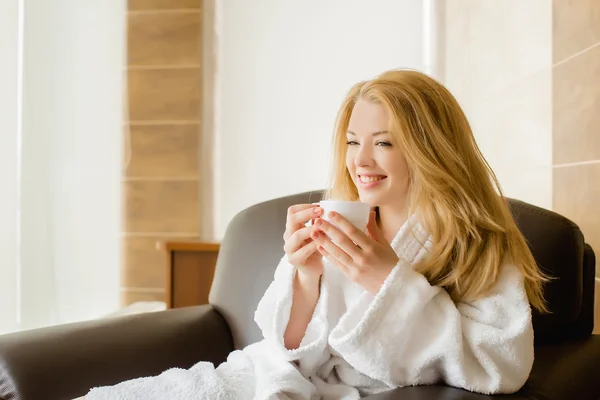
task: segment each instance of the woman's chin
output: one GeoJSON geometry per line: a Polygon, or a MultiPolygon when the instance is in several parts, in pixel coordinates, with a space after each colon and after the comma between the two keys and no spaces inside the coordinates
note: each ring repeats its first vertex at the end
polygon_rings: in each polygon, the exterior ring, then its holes
{"type": "Polygon", "coordinates": [[[379,206],[379,201],[378,196],[373,196],[372,194],[366,193],[359,193],[359,199],[361,202],[369,204],[371,207],[375,207],[379,206]]]}

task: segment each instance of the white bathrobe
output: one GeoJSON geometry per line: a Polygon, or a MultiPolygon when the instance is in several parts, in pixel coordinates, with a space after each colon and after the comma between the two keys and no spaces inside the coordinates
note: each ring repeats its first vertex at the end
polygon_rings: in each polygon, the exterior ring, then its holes
{"type": "Polygon", "coordinates": [[[286,350],[283,337],[291,312],[295,271],[284,256],[277,268],[274,279],[259,304],[254,319],[263,332],[264,340],[230,354],[227,361],[215,369],[211,363],[200,362],[188,370],[171,369],[158,376],[127,381],[114,386],[93,389],[86,398],[91,400],[164,399],[274,400],[279,399],[310,400],[352,400],[398,387],[443,382],[448,385],[486,394],[515,392],[526,382],[532,367],[534,355],[531,311],[524,288],[523,278],[515,267],[509,264],[503,266],[497,282],[488,297],[469,303],[454,303],[444,289],[430,285],[424,276],[414,271],[412,267],[426,255],[431,243],[425,232],[413,218],[402,227],[391,244],[400,259],[377,294],[373,296],[326,261],[321,284],[320,297],[299,349],[286,350]]]}

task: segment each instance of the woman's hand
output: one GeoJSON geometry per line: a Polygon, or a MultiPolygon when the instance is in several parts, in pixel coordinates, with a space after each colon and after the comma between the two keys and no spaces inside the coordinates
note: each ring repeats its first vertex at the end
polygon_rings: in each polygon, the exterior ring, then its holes
{"type": "Polygon", "coordinates": [[[288,257],[288,261],[297,268],[298,272],[304,278],[317,279],[323,274],[323,264],[322,257],[317,250],[317,245],[311,238],[311,233],[314,229],[314,226],[304,226],[309,221],[318,218],[322,215],[323,211],[318,205],[308,204],[300,204],[292,206],[288,210],[285,232],[283,236],[285,242],[284,246],[284,250],[288,257]]]}
{"type": "Polygon", "coordinates": [[[315,230],[312,236],[313,240],[318,244],[317,250],[334,265],[341,269],[351,280],[357,283],[374,295],[378,292],[387,277],[399,260],[394,250],[384,238],[376,223],[375,212],[371,212],[370,219],[367,227],[368,235],[359,230],[339,214],[331,211],[329,217],[339,228],[320,218],[315,221],[315,230]]]}

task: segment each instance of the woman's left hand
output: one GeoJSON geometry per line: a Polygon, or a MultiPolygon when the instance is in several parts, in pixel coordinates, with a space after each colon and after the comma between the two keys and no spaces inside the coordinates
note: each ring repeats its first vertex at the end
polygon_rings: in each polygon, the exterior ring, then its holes
{"type": "Polygon", "coordinates": [[[315,221],[315,229],[312,235],[313,240],[317,242],[319,252],[353,281],[357,283],[374,295],[378,292],[387,277],[399,260],[394,250],[384,238],[376,223],[375,212],[371,212],[367,229],[368,235],[362,232],[339,214],[331,211],[328,216],[336,226],[320,218],[315,221]]]}

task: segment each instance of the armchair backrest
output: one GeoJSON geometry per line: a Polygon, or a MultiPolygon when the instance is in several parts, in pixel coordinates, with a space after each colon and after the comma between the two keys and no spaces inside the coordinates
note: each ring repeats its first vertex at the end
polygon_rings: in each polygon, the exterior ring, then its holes
{"type": "Polygon", "coordinates": [[[262,339],[262,335],[254,320],[254,312],[260,300],[273,279],[275,270],[283,254],[283,235],[285,230],[287,210],[291,205],[318,202],[322,197],[322,192],[316,191],[297,194],[275,199],[254,205],[238,213],[228,225],[221,244],[209,297],[209,301],[223,316],[231,327],[235,348],[241,348],[262,339]]]}
{"type": "MultiPolygon", "coordinates": [[[[319,202],[322,192],[316,191],[288,196],[257,204],[237,214],[229,224],[222,242],[209,299],[210,303],[222,314],[229,324],[232,331],[236,348],[242,348],[261,339],[261,334],[253,319],[256,306],[273,278],[274,271],[283,254],[283,238],[287,208],[294,204],[319,202]]],[[[510,198],[509,203],[516,221],[531,247],[534,257],[543,270],[555,278],[544,289],[552,313],[548,315],[533,314],[536,342],[558,341],[591,334],[593,327],[595,260],[593,250],[585,244],[582,233],[576,225],[568,219],[553,212],[510,198]]]]}
{"type": "Polygon", "coordinates": [[[533,319],[536,343],[549,342],[558,342],[592,334],[594,322],[595,254],[591,247],[585,243],[583,234],[577,225],[569,219],[554,212],[517,200],[509,199],[509,204],[517,225],[525,237],[536,261],[543,271],[554,278],[544,287],[544,294],[552,313],[543,315],[534,312],[533,319]]]}

